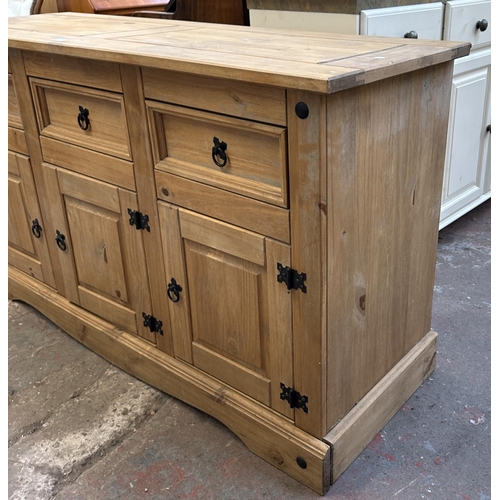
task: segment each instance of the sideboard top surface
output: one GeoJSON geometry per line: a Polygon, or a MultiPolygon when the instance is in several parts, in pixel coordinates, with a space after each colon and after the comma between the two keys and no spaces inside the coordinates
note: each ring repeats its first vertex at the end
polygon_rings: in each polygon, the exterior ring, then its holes
{"type": "Polygon", "coordinates": [[[14,48],[153,67],[294,89],[306,90],[328,94],[465,56],[470,52],[470,43],[460,42],[416,40],[325,33],[295,32],[252,27],[139,18],[75,13],[59,13],[9,18],[9,47],[14,48]]]}

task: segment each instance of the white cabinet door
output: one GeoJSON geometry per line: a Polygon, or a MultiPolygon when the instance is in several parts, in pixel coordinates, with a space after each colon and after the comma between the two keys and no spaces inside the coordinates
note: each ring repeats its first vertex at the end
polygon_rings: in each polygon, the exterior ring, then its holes
{"type": "Polygon", "coordinates": [[[490,195],[485,195],[485,184],[488,156],[488,146],[490,134],[487,130],[489,115],[489,99],[491,50],[487,49],[483,51],[476,51],[467,57],[456,61],[452,90],[450,117],[443,187],[440,228],[445,226],[485,200],[490,195]]]}

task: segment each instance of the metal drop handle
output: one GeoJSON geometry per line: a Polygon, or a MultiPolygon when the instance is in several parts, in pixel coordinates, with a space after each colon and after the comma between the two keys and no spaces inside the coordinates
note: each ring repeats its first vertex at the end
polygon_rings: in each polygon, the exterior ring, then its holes
{"type": "Polygon", "coordinates": [[[78,124],[81,129],[85,131],[89,129],[90,125],[89,114],[89,110],[80,106],[79,107],[79,113],[77,119],[78,124]]]}
{"type": "Polygon", "coordinates": [[[32,225],[31,230],[33,234],[37,239],[41,237],[42,228],[40,224],[39,223],[38,219],[34,219],[32,222],[32,225]]]}
{"type": "Polygon", "coordinates": [[[418,33],[416,31],[412,30],[404,34],[404,38],[417,39],[418,39],[418,33]]]}
{"type": "Polygon", "coordinates": [[[62,251],[65,251],[67,249],[67,245],[65,239],[65,235],[61,234],[59,230],[56,230],[56,235],[55,239],[58,246],[62,251]]]}
{"type": "Polygon", "coordinates": [[[227,148],[227,144],[225,142],[221,142],[216,136],[213,139],[214,146],[212,148],[212,158],[214,162],[218,167],[223,168],[227,163],[227,156],[226,152],[227,148]]]}
{"type": "Polygon", "coordinates": [[[171,301],[175,303],[179,301],[180,299],[180,295],[179,295],[182,290],[182,287],[178,284],[174,278],[173,277],[167,287],[167,293],[168,297],[171,301]]]}
{"type": "Polygon", "coordinates": [[[486,19],[482,19],[482,20],[477,21],[476,25],[476,29],[477,29],[482,32],[486,31],[486,30],[488,27],[488,22],[486,19]]]}

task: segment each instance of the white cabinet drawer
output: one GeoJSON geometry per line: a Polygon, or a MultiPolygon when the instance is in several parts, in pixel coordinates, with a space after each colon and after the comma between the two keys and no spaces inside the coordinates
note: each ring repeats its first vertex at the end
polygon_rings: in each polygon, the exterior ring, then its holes
{"type": "Polygon", "coordinates": [[[405,34],[412,32],[416,33],[419,39],[427,39],[440,40],[442,35],[443,17],[444,5],[440,2],[435,3],[397,7],[375,9],[365,10],[361,11],[360,26],[360,34],[374,36],[405,37],[414,38],[405,34]]]}
{"type": "Polygon", "coordinates": [[[451,0],[446,4],[443,40],[466,41],[471,43],[474,49],[487,46],[491,44],[491,0],[480,1],[462,0],[451,0]],[[482,27],[480,23],[483,23],[482,27]]]}

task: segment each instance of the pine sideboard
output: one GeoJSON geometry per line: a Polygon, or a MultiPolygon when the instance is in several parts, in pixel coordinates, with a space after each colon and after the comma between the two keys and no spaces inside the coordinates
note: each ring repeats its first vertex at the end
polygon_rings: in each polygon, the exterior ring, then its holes
{"type": "Polygon", "coordinates": [[[127,372],[220,420],[259,456],[322,495],[434,369],[437,334],[430,329],[443,169],[454,59],[469,54],[470,44],[284,31],[190,22],[63,13],[9,19],[9,297],[32,305],[84,345],[127,372]]]}

